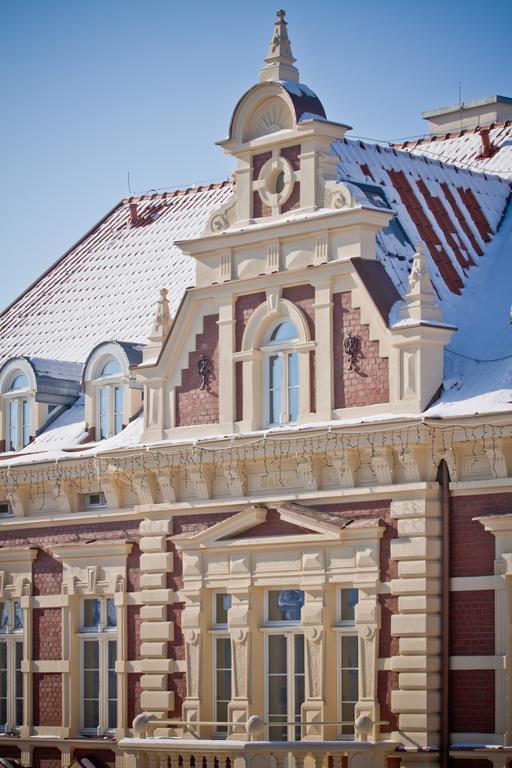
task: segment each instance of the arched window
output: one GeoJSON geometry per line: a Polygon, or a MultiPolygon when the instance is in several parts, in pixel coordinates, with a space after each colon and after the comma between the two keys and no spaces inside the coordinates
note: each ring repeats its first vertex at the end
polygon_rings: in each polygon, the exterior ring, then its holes
{"type": "Polygon", "coordinates": [[[97,421],[99,429],[98,439],[105,439],[120,432],[123,427],[124,405],[124,386],[121,380],[122,374],[122,369],[118,360],[112,357],[103,362],[96,377],[98,385],[98,416],[97,421]]]}
{"type": "Polygon", "coordinates": [[[21,449],[27,445],[30,441],[32,421],[32,412],[31,399],[29,396],[29,382],[25,373],[17,371],[13,375],[5,393],[6,411],[6,442],[8,451],[16,451],[21,449]]]}
{"type": "Polygon", "coordinates": [[[267,402],[267,424],[272,425],[288,423],[297,421],[299,410],[299,367],[298,352],[293,348],[299,341],[298,331],[292,322],[286,320],[273,327],[268,337],[263,349],[266,355],[265,367],[267,402]]]}

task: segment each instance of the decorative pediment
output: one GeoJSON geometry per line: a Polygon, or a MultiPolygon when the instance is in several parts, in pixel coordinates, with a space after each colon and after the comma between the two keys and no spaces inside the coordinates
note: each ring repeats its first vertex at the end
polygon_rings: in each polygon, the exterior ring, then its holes
{"type": "MultiPolygon", "coordinates": [[[[253,547],[268,546],[272,539],[276,539],[281,545],[289,543],[338,542],[344,538],[360,538],[357,532],[364,528],[376,528],[375,537],[380,537],[379,529],[380,523],[379,519],[355,520],[348,517],[340,517],[312,508],[290,503],[272,509],[262,505],[252,505],[198,533],[182,534],[173,537],[174,543],[183,550],[248,546],[253,547]]],[[[368,536],[368,530],[364,535],[368,536]]]]}
{"type": "Polygon", "coordinates": [[[127,559],[133,545],[131,542],[119,541],[91,541],[47,546],[51,555],[63,564],[63,588],[70,594],[91,594],[112,593],[123,590],[126,579],[126,571],[127,559]]]}
{"type": "Polygon", "coordinates": [[[32,563],[37,555],[37,549],[28,547],[5,547],[0,549],[0,598],[17,598],[30,593],[30,587],[32,580],[32,563]]]}

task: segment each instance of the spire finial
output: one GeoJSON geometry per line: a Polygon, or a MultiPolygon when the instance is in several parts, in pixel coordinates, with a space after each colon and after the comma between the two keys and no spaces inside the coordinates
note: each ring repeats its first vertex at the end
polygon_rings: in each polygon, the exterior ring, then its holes
{"type": "Polygon", "coordinates": [[[400,311],[400,318],[405,319],[412,319],[418,321],[441,321],[441,312],[429,273],[423,243],[417,243],[409,279],[409,290],[405,297],[405,302],[400,311]]]}
{"type": "Polygon", "coordinates": [[[171,323],[171,317],[168,298],[167,299],[168,293],[167,289],[163,288],[160,291],[160,299],[157,304],[152,327],[149,337],[149,341],[153,343],[162,343],[165,339],[169,331],[171,323]]]}
{"type": "Polygon", "coordinates": [[[299,82],[299,73],[297,68],[293,66],[296,60],[293,56],[287,30],[287,23],[285,20],[285,10],[280,10],[276,13],[277,18],[274,24],[274,29],[264,66],[260,72],[260,82],[272,80],[299,82]]]}

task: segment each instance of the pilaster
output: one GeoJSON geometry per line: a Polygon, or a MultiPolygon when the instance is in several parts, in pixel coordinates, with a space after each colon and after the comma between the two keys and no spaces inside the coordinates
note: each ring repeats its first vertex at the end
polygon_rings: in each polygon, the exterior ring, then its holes
{"type": "Polygon", "coordinates": [[[440,738],[440,698],[441,570],[441,508],[439,485],[427,484],[423,495],[391,502],[391,517],[397,521],[399,537],[391,541],[391,558],[398,562],[398,577],[391,582],[392,594],[398,596],[398,613],[391,618],[391,634],[399,639],[399,655],[392,658],[392,669],[398,673],[399,689],[392,692],[392,710],[399,715],[399,736],[407,747],[438,747],[440,738]]]}

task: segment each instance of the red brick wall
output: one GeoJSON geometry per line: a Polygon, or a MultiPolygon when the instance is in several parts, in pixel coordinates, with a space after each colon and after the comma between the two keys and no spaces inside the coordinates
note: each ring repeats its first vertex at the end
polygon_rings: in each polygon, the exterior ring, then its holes
{"type": "Polygon", "coordinates": [[[34,660],[60,660],[62,657],[61,634],[61,608],[47,608],[37,609],[33,609],[33,656],[34,660]]]}
{"type": "Polygon", "coordinates": [[[256,308],[266,301],[266,293],[261,291],[260,292],[238,296],[235,303],[235,347],[237,352],[241,350],[243,335],[247,324],[252,314],[256,308]]]}
{"type": "Polygon", "coordinates": [[[343,408],[389,402],[389,363],[387,358],[379,357],[379,346],[377,341],[369,341],[369,327],[361,324],[359,310],[352,308],[350,291],[333,295],[333,333],[334,377],[334,408],[343,408]],[[344,341],[349,332],[360,339],[360,353],[353,369],[348,371],[349,359],[343,348],[344,341]]]}
{"type": "Polygon", "coordinates": [[[141,622],[140,613],[140,606],[136,605],[129,605],[127,608],[127,623],[128,633],[127,648],[128,660],[136,660],[140,659],[140,626],[141,622]]]}
{"type": "Polygon", "coordinates": [[[131,727],[135,717],[142,712],[140,703],[141,689],[141,674],[137,673],[129,673],[127,681],[127,692],[128,702],[127,711],[128,727],[131,727]]]}
{"type": "Polygon", "coordinates": [[[382,594],[378,597],[381,610],[381,628],[379,634],[379,658],[389,658],[399,654],[399,637],[391,637],[391,617],[399,613],[398,608],[398,597],[387,594],[382,594]]]}
{"type": "Polygon", "coordinates": [[[291,165],[294,170],[300,170],[300,159],[301,145],[292,145],[294,146],[286,147],[281,149],[281,156],[289,161],[291,165]]]}
{"type": "Polygon", "coordinates": [[[450,592],[450,655],[495,655],[495,596],[493,590],[450,592]]]}
{"type": "Polygon", "coordinates": [[[285,287],[282,292],[282,298],[300,307],[306,318],[310,333],[311,339],[315,340],[315,320],[314,311],[315,291],[313,286],[309,284],[305,284],[295,286],[285,287]]]}
{"type": "Polygon", "coordinates": [[[378,671],[377,690],[378,699],[380,706],[380,720],[390,723],[386,725],[381,725],[381,731],[386,732],[398,729],[398,715],[393,712],[391,708],[391,695],[393,690],[398,690],[399,686],[398,673],[391,671],[378,671]]]}
{"type": "Polygon", "coordinates": [[[176,426],[184,426],[217,423],[219,419],[218,362],[218,347],[219,335],[217,322],[219,315],[208,315],[203,318],[203,332],[196,335],[196,342],[195,351],[190,353],[188,368],[182,371],[182,384],[176,388],[176,426]],[[201,390],[201,382],[197,367],[199,358],[203,353],[210,358],[211,368],[208,387],[201,390]]]}
{"type": "Polygon", "coordinates": [[[61,768],[61,753],[59,749],[50,747],[36,747],[33,752],[32,759],[32,768],[61,768]]]}
{"type": "Polygon", "coordinates": [[[289,197],[283,204],[281,207],[281,213],[285,213],[289,212],[293,210],[297,210],[300,206],[300,182],[296,181],[294,185],[291,193],[289,197]]]}
{"type": "Polygon", "coordinates": [[[60,673],[33,673],[33,719],[34,725],[43,726],[60,726],[62,721],[62,678],[60,673]]]}
{"type": "Polygon", "coordinates": [[[495,733],[495,670],[451,670],[450,675],[450,709],[449,713],[450,723],[450,732],[463,733],[495,733]]]}
{"type": "Polygon", "coordinates": [[[472,518],[489,514],[512,512],[512,493],[454,497],[451,501],[450,569],[452,577],[490,575],[494,574],[495,542],[493,534],[485,531],[483,525],[472,518]]]}
{"type": "Polygon", "coordinates": [[[33,595],[48,595],[61,593],[63,566],[48,553],[42,550],[39,550],[32,566],[33,582],[33,595]]]}

